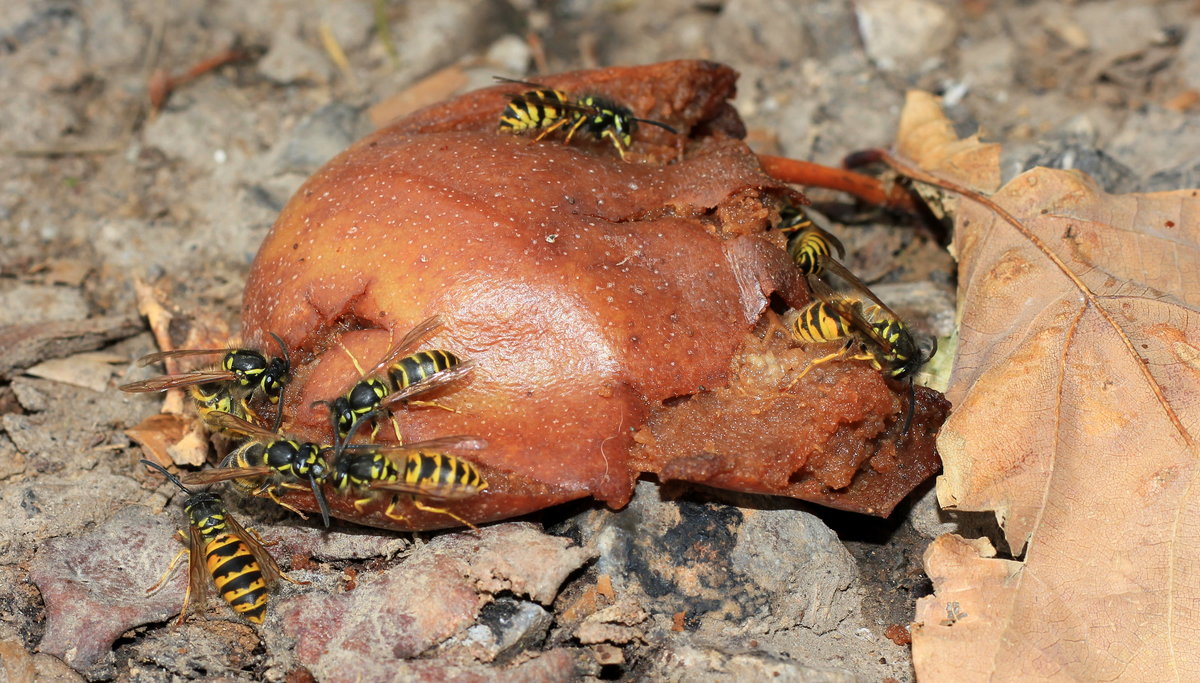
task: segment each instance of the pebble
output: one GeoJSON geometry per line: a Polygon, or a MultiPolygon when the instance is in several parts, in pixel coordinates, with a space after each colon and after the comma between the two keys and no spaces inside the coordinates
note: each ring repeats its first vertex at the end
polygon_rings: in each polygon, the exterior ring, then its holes
{"type": "Polygon", "coordinates": [[[309,174],[371,130],[363,109],[341,102],[334,102],[318,108],[304,117],[276,144],[274,169],[276,174],[289,173],[309,174]]]}
{"type": "Polygon", "coordinates": [[[937,4],[926,0],[859,0],[856,5],[861,36],[868,57],[882,70],[904,74],[916,70],[926,70],[940,62],[942,52],[953,44],[958,34],[957,23],[949,11],[937,4]]]}
{"type": "Polygon", "coordinates": [[[526,73],[532,58],[532,51],[527,41],[514,34],[506,34],[494,41],[488,48],[485,55],[485,59],[492,68],[502,73],[520,75],[526,73]]]}
{"type": "Polygon", "coordinates": [[[1200,18],[1190,21],[1186,26],[1186,34],[1180,46],[1176,61],[1178,70],[1187,86],[1193,90],[1200,90],[1200,18]]]}
{"type": "Polygon", "coordinates": [[[282,85],[304,83],[327,84],[332,80],[336,69],[319,49],[302,40],[289,30],[277,32],[272,38],[269,51],[258,64],[258,70],[265,78],[282,85]]]}
{"type": "Polygon", "coordinates": [[[88,316],[88,305],[81,291],[76,288],[48,285],[18,283],[0,291],[0,325],[25,324],[39,322],[71,320],[82,320],[88,316]]]}

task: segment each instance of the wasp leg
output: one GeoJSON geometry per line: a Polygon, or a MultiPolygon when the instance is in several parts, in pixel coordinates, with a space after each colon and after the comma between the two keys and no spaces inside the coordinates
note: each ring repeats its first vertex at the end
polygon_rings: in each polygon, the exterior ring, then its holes
{"type": "Polygon", "coordinates": [[[626,150],[623,144],[611,130],[605,130],[600,137],[609,139],[618,152],[621,160],[625,161],[625,154],[626,150]]]}
{"type": "Polygon", "coordinates": [[[851,347],[851,344],[847,344],[838,351],[816,359],[812,360],[804,370],[788,384],[784,391],[789,391],[810,371],[816,366],[844,357],[851,347]]]}
{"type": "MultiPolygon", "coordinates": [[[[274,488],[268,489],[260,489],[260,492],[256,492],[255,495],[260,497],[264,496],[269,498],[272,502],[293,512],[306,521],[308,518],[306,514],[298,509],[284,502],[279,498],[278,491],[274,488]]],[[[283,484],[282,487],[303,489],[305,487],[299,486],[288,487],[287,484],[283,484]]]]}
{"type": "Polygon", "coordinates": [[[580,115],[575,119],[563,143],[568,145],[573,136],[586,120],[585,116],[580,115]]]}
{"type": "Polygon", "coordinates": [[[475,531],[478,531],[478,527],[445,508],[439,508],[426,505],[418,499],[414,499],[413,502],[414,507],[421,511],[444,514],[451,517],[463,525],[475,531]]]}
{"type": "Polygon", "coordinates": [[[398,501],[396,496],[393,496],[387,508],[384,513],[385,517],[406,524],[410,524],[409,519],[405,516],[395,511],[396,506],[398,501]]]}
{"type": "MultiPolygon", "coordinates": [[[[539,142],[537,141],[551,133],[558,130],[561,127],[570,119],[563,118],[556,121],[555,120],[553,125],[545,129],[547,130],[538,133],[538,137],[534,137],[534,142],[539,142]]],[[[570,140],[571,138],[569,133],[566,139],[570,140]]]]}
{"type": "Polygon", "coordinates": [[[167,569],[156,583],[145,591],[147,596],[159,591],[177,567],[179,562],[184,555],[190,551],[187,547],[178,552],[170,563],[167,569]]]}
{"type": "Polygon", "coordinates": [[[409,406],[437,408],[450,412],[455,413],[459,412],[456,409],[448,407],[433,401],[410,400],[405,402],[409,406]]]}

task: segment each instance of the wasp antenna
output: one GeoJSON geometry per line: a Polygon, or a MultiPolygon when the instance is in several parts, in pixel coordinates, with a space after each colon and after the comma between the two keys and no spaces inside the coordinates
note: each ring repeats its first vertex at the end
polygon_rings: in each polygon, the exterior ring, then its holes
{"type": "Polygon", "coordinates": [[[189,496],[194,495],[192,491],[182,484],[180,480],[160,465],[151,461],[145,459],[141,459],[140,462],[145,465],[161,472],[167,479],[173,483],[189,496]]]}
{"type": "Polygon", "coordinates": [[[335,457],[340,457],[360,427],[367,421],[373,417],[370,413],[360,416],[352,423],[346,435],[340,444],[336,445],[335,450],[335,457]]]}
{"type": "Polygon", "coordinates": [[[900,437],[907,436],[914,416],[915,408],[915,385],[913,375],[909,375],[909,399],[904,426],[900,437]]]}
{"type": "Polygon", "coordinates": [[[314,495],[318,504],[323,523],[325,528],[330,527],[330,513],[328,505],[320,485],[316,477],[310,474],[309,477],[314,495]]]}
{"type": "Polygon", "coordinates": [[[677,130],[671,126],[662,122],[649,119],[630,117],[635,121],[652,125],[662,128],[673,134],[679,135],[677,130]]]}
{"type": "Polygon", "coordinates": [[[496,75],[493,75],[493,79],[499,82],[519,84],[534,87],[544,87],[540,84],[518,79],[514,79],[496,75]]]}
{"type": "Polygon", "coordinates": [[[280,348],[284,360],[290,368],[290,359],[287,346],[286,345],[279,335],[273,332],[269,332],[270,336],[274,339],[280,348]]]}

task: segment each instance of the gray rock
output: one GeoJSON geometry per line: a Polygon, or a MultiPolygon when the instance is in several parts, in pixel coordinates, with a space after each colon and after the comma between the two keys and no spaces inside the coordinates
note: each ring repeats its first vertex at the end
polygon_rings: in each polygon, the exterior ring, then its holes
{"type": "Polygon", "coordinates": [[[714,31],[722,38],[712,42],[716,58],[735,64],[747,61],[785,67],[796,63],[808,56],[811,40],[807,33],[802,12],[803,4],[784,0],[731,0],[724,5],[714,31]]]}
{"type": "Polygon", "coordinates": [[[953,16],[942,6],[926,0],[860,0],[856,4],[860,30],[867,55],[881,70],[902,73],[929,69],[941,60],[941,53],[953,43],[957,36],[958,26],[953,16]]]}
{"type": "Polygon", "coordinates": [[[486,44],[507,32],[508,19],[505,6],[496,0],[439,0],[439,2],[410,5],[401,23],[393,23],[392,28],[399,57],[402,78],[409,80],[425,75],[462,57],[464,45],[477,45],[486,44]]]}
{"type": "Polygon", "coordinates": [[[962,78],[970,87],[990,91],[1007,88],[1013,83],[1015,62],[1017,56],[1016,47],[1008,37],[992,37],[982,40],[965,42],[961,47],[959,54],[959,62],[962,73],[962,78]]]}
{"type": "Polygon", "coordinates": [[[88,316],[88,306],[81,291],[76,288],[58,286],[16,283],[11,286],[0,288],[0,325],[24,324],[38,322],[69,320],[82,320],[88,316]]]}
{"type": "Polygon", "coordinates": [[[544,639],[552,621],[552,615],[544,607],[532,602],[506,597],[500,597],[480,610],[477,624],[468,629],[460,644],[469,648],[478,659],[487,662],[506,662],[522,652],[541,643],[544,639]]]}
{"type": "Polygon", "coordinates": [[[1187,166],[1200,157],[1200,114],[1177,112],[1150,106],[1142,110],[1132,112],[1125,121],[1124,125],[1108,144],[1106,151],[1117,161],[1128,167],[1137,175],[1149,176],[1162,170],[1187,166]]]}
{"type": "Polygon", "coordinates": [[[361,108],[348,105],[342,102],[333,102],[317,109],[304,117],[280,140],[275,149],[275,173],[298,173],[309,174],[349,146],[353,142],[370,131],[371,127],[361,108]]]}
{"type": "Polygon", "coordinates": [[[1161,21],[1156,10],[1147,3],[1128,2],[1128,0],[1104,0],[1100,2],[1088,2],[1074,6],[1072,12],[1073,18],[1087,36],[1089,47],[1107,60],[1138,52],[1164,39],[1161,21]]]}
{"type": "Polygon", "coordinates": [[[803,665],[793,660],[756,652],[732,654],[715,648],[686,645],[663,648],[653,660],[647,679],[674,683],[701,680],[715,682],[740,683],[746,681],[777,681],[781,683],[852,683],[863,679],[846,670],[803,665]]]}
{"type": "Polygon", "coordinates": [[[151,663],[186,679],[229,677],[235,679],[249,669],[261,664],[265,656],[254,651],[260,642],[251,626],[228,621],[217,630],[202,623],[189,623],[167,631],[154,632],[130,648],[130,654],[139,661],[151,663]]]}
{"type": "Polygon", "coordinates": [[[769,592],[773,627],[805,626],[818,634],[829,633],[852,614],[859,602],[857,595],[847,591],[858,575],[854,560],[832,531],[813,515],[797,510],[759,510],[748,515],[738,531],[738,538],[731,555],[731,566],[769,592]]]}
{"type": "Polygon", "coordinates": [[[1200,19],[1194,19],[1187,24],[1183,41],[1179,48],[1176,62],[1178,70],[1185,84],[1191,89],[1200,91],[1200,19]]]}
{"type": "Polygon", "coordinates": [[[335,68],[320,49],[309,44],[296,36],[293,30],[281,30],[272,37],[269,51],[258,64],[258,70],[265,78],[282,85],[305,83],[328,84],[335,75],[335,68]]]}
{"type": "Polygon", "coordinates": [[[507,74],[524,74],[529,67],[532,57],[532,51],[527,41],[515,34],[506,34],[497,39],[489,46],[485,55],[486,60],[492,68],[507,74]]]}
{"type": "Polygon", "coordinates": [[[329,0],[320,4],[320,20],[327,25],[334,38],[344,51],[349,52],[361,48],[371,39],[375,21],[372,2],[363,2],[359,0],[329,0]]]}

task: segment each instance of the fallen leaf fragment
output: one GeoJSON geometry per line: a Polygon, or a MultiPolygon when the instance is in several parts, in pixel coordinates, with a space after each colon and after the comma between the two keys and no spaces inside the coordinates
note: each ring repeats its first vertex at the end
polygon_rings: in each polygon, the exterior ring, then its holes
{"type": "Polygon", "coordinates": [[[156,414],[148,417],[136,426],[124,432],[128,437],[141,446],[149,459],[165,467],[174,462],[168,450],[181,440],[186,432],[188,421],[178,415],[156,414]]]}
{"type": "MultiPolygon", "coordinates": [[[[991,199],[960,200],[955,239],[959,259],[960,341],[947,397],[956,407],[937,440],[946,471],[938,480],[938,498],[945,508],[995,511],[1012,552],[1025,554],[1022,562],[986,558],[945,541],[931,549],[927,567],[938,593],[923,603],[913,643],[916,672],[922,680],[1137,679],[1194,679],[1200,676],[1199,613],[1193,595],[1200,578],[1197,436],[1200,420],[1200,192],[1192,190],[1123,196],[1105,194],[1091,179],[1078,173],[1039,168],[1025,173],[1001,188],[991,199]]],[[[918,180],[930,176],[913,168],[918,180]]]]}
{"type": "Polygon", "coordinates": [[[980,142],[977,135],[960,140],[954,132],[953,126],[941,110],[940,99],[929,93],[915,90],[908,92],[902,113],[895,148],[896,153],[927,171],[982,193],[993,193],[1000,185],[1000,145],[980,142]]]}

